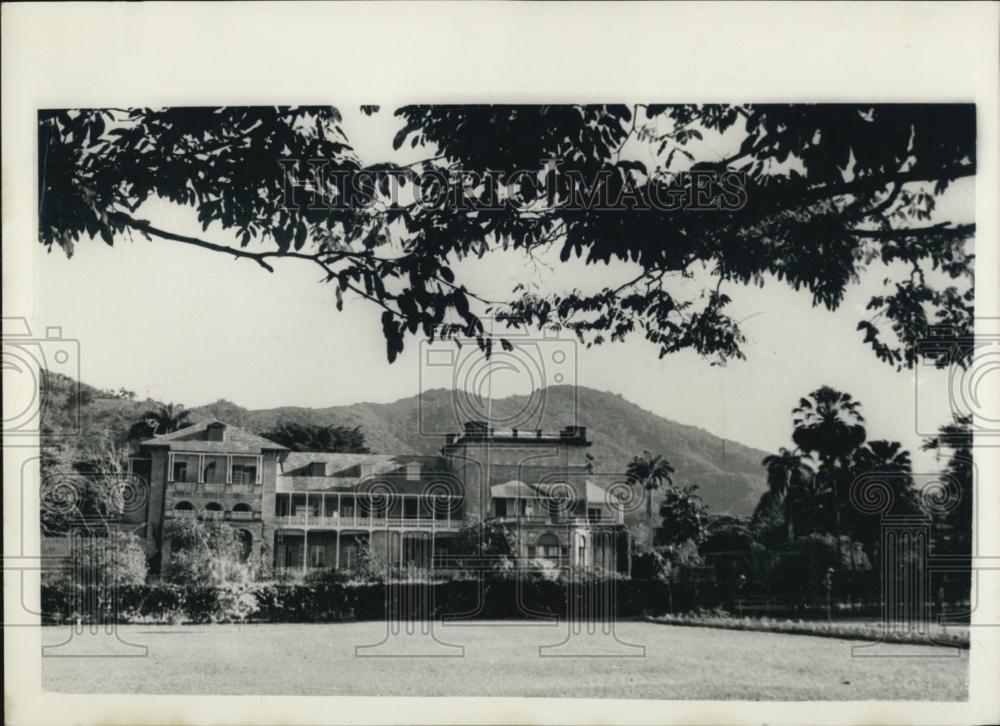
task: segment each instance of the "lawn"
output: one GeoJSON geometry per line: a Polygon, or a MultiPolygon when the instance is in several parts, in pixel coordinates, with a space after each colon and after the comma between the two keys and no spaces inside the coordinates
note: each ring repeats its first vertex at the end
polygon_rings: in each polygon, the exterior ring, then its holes
{"type": "MultiPolygon", "coordinates": [[[[149,646],[147,658],[43,658],[43,689],[58,692],[325,695],[605,697],[610,698],[840,700],[902,699],[965,700],[967,689],[967,652],[953,658],[949,649],[926,646],[894,646],[894,658],[852,658],[853,641],[796,635],[671,626],[641,622],[622,622],[615,627],[619,640],[646,648],[644,657],[620,658],[638,651],[601,637],[574,636],[562,649],[539,651],[539,647],[566,640],[566,626],[527,626],[522,622],[478,622],[468,626],[435,628],[438,641],[419,635],[393,638],[363,654],[392,657],[358,657],[354,648],[386,641],[386,623],[216,625],[212,626],[123,626],[119,631],[124,640],[149,646]]],[[[109,637],[77,639],[55,652],[92,655],[96,647],[111,655],[109,637]]],[[[68,638],[69,628],[43,628],[43,644],[60,643],[68,638]]]]}

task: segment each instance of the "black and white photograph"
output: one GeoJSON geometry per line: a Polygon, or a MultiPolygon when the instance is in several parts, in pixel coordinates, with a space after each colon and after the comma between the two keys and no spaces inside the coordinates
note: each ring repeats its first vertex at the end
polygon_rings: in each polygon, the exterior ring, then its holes
{"type": "MultiPolygon", "coordinates": [[[[987,723],[1000,716],[994,687],[1000,595],[995,531],[1000,329],[997,301],[996,207],[997,137],[996,88],[990,96],[856,93],[758,94],[706,86],[695,94],[649,83],[641,94],[594,93],[580,77],[562,93],[441,93],[361,83],[245,95],[254,72],[240,72],[237,89],[189,91],[163,67],[146,93],[123,93],[106,67],[107,94],[39,92],[3,106],[3,126],[32,141],[4,171],[3,389],[5,638],[29,639],[38,704],[7,695],[10,723],[66,723],[42,704],[140,696],[99,719],[139,723],[340,722],[346,715],[225,711],[229,697],[356,697],[389,709],[354,721],[549,723],[532,703],[597,703],[563,721],[681,723],[782,721],[738,704],[792,703],[798,723],[987,723]],[[410,711],[385,697],[488,699],[476,714],[410,711]],[[878,702],[881,708],[842,717],[835,708],[878,702]],[[682,713],[666,702],[720,704],[682,713]],[[215,709],[170,715],[187,702],[215,709]],[[615,715],[617,701],[647,710],[615,715]]],[[[163,7],[128,10],[144,35],[163,7]]],[[[407,3],[377,3],[376,17],[421,10],[407,3]]],[[[997,6],[964,6],[994,25],[997,6]]],[[[15,59],[5,30],[4,80],[15,59]]],[[[255,19],[283,17],[263,2],[255,19]]]]}

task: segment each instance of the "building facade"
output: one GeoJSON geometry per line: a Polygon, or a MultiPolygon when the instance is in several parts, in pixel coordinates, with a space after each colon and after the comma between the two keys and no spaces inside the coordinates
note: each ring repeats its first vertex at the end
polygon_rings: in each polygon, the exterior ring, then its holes
{"type": "Polygon", "coordinates": [[[497,526],[513,536],[515,561],[559,568],[592,567],[621,572],[628,568],[628,541],[619,500],[591,479],[586,428],[569,426],[558,432],[495,430],[480,422],[467,423],[462,433],[448,436],[439,456],[293,452],[276,443],[220,421],[208,421],[144,441],[133,467],[149,482],[149,495],[141,529],[154,570],[162,568],[171,558],[170,522],[190,517],[220,519],[239,531],[245,555],[276,571],[302,576],[315,569],[354,569],[372,560],[398,574],[448,569],[459,535],[480,524],[497,526]]]}

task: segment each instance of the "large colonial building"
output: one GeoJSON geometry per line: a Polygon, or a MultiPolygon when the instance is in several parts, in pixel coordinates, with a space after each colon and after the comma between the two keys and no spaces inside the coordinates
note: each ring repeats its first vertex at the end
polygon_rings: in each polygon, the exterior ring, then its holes
{"type": "Polygon", "coordinates": [[[272,441],[218,421],[208,421],[144,441],[133,467],[150,485],[142,529],[154,570],[169,562],[171,550],[170,521],[189,517],[218,518],[239,530],[247,555],[276,570],[304,574],[316,568],[350,569],[372,553],[399,573],[449,567],[457,536],[463,529],[482,523],[495,524],[514,535],[519,561],[541,560],[549,566],[568,568],[583,566],[622,571],[627,567],[627,540],[620,503],[611,492],[593,482],[586,452],[590,445],[584,427],[567,427],[560,432],[494,430],[479,422],[468,422],[463,433],[449,435],[440,456],[292,452],[272,441]]]}

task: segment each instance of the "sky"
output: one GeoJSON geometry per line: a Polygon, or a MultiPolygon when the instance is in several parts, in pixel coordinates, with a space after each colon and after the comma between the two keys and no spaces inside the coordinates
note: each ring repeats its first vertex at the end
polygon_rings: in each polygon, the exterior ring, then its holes
{"type": "MultiPolygon", "coordinates": [[[[453,386],[453,370],[429,365],[439,361],[413,338],[393,365],[387,363],[377,308],[363,300],[346,298],[343,312],[336,311],[334,291],[306,261],[278,261],[273,275],[253,262],[164,241],[137,239],[108,246],[98,240],[78,244],[73,259],[35,244],[35,301],[29,317],[34,331],[61,325],[64,336],[80,340],[79,377],[91,386],[132,389],[137,395],[194,406],[224,398],[251,409],[288,405],[322,407],[363,402],[388,402],[418,394],[422,389],[453,386]]],[[[856,329],[869,297],[881,289],[883,273],[874,271],[851,288],[837,312],[813,307],[808,295],[774,283],[761,288],[730,285],[733,317],[742,322],[747,360],[716,367],[687,351],[659,359],[657,348],[639,337],[586,350],[569,339],[542,340],[530,349],[546,357],[542,370],[533,356],[527,367],[540,372],[532,379],[522,371],[498,370],[491,376],[493,396],[524,393],[538,381],[576,383],[614,393],[665,418],[700,427],[725,438],[770,451],[790,444],[791,410],[802,396],[824,384],[845,390],[862,402],[870,438],[898,439],[913,453],[917,471],[935,471],[939,465],[930,454],[918,452],[922,437],[949,418],[948,373],[926,368],[900,372],[877,360],[856,329]],[[553,363],[555,349],[566,355],[553,363]]],[[[555,273],[508,254],[462,270],[474,284],[499,294],[528,279],[551,283],[553,273],[566,287],[586,281],[604,285],[628,270],[560,265],[555,273]]],[[[345,128],[365,162],[390,158],[394,119],[384,111],[372,119],[345,118],[345,128]]],[[[201,233],[190,211],[158,204],[144,207],[141,215],[175,231],[201,233]]],[[[955,187],[942,211],[958,221],[972,217],[972,183],[955,187]]],[[[224,232],[210,229],[204,236],[220,243],[229,242],[224,232]]]]}

